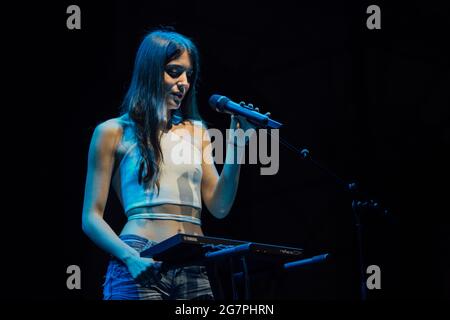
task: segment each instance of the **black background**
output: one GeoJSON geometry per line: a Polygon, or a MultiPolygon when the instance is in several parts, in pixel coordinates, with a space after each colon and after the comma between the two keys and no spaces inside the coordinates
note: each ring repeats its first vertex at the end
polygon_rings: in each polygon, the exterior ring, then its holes
{"type": "MultiPolygon", "coordinates": [[[[367,226],[364,251],[368,264],[380,265],[382,273],[382,289],[368,294],[370,300],[405,299],[448,299],[450,295],[448,172],[450,139],[449,94],[450,83],[448,37],[449,9],[423,1],[411,1],[407,3],[318,1],[305,3],[277,2],[154,1],[68,2],[63,3],[17,7],[12,9],[18,18],[7,22],[10,57],[5,61],[11,71],[5,96],[13,101],[5,108],[13,114],[5,117],[5,139],[11,164],[5,203],[5,251],[15,253],[6,265],[11,276],[5,279],[7,297],[20,298],[24,287],[32,287],[31,299],[99,299],[108,256],[96,247],[81,231],[81,217],[88,146],[94,127],[101,122],[118,115],[118,109],[129,82],[137,48],[146,32],[160,25],[169,25],[195,41],[201,54],[201,78],[199,86],[200,113],[212,126],[223,130],[229,126],[229,117],[213,112],[207,104],[210,94],[220,93],[236,101],[251,102],[285,125],[279,134],[297,147],[307,147],[316,160],[347,181],[354,181],[391,211],[388,219],[370,211],[365,217],[367,226]],[[80,265],[82,272],[82,290],[66,289],[66,267],[73,264],[80,265]],[[66,9],[72,3],[81,7],[81,30],[68,30],[66,9]],[[366,9],[372,3],[381,7],[381,30],[368,30],[366,9]]],[[[203,229],[206,235],[299,247],[311,254],[332,253],[335,258],[326,264],[286,274],[280,282],[277,293],[281,299],[357,300],[359,296],[355,233],[350,197],[328,176],[280,145],[280,169],[276,176],[260,176],[258,165],[243,165],[237,198],[230,215],[225,220],[216,220],[203,208],[203,229]]],[[[125,219],[115,195],[110,193],[105,219],[119,232],[125,219]]]]}

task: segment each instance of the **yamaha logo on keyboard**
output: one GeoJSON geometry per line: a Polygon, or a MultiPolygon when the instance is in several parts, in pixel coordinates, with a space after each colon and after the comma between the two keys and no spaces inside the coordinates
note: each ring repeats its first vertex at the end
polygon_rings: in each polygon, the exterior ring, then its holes
{"type": "Polygon", "coordinates": [[[184,240],[198,242],[198,239],[196,237],[192,237],[186,236],[185,235],[184,240]]]}
{"type": "Polygon", "coordinates": [[[302,251],[294,250],[281,249],[280,252],[284,254],[291,255],[298,255],[302,254],[302,251]]]}

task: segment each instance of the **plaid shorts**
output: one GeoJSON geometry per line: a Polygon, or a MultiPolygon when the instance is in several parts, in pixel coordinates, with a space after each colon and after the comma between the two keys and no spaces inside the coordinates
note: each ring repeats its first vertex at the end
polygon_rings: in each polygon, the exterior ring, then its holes
{"type": "MultiPolygon", "coordinates": [[[[112,257],[108,266],[103,287],[103,296],[104,300],[200,300],[212,300],[214,299],[205,266],[190,266],[173,269],[161,272],[159,280],[144,286],[133,279],[125,264],[112,257]]],[[[119,237],[130,246],[140,252],[156,244],[156,242],[134,235],[123,235],[119,237]]]]}

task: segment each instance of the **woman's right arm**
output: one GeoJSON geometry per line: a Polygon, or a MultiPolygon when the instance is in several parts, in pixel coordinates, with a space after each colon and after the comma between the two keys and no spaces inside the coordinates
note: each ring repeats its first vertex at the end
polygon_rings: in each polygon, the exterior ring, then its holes
{"type": "Polygon", "coordinates": [[[93,134],[89,149],[87,173],[82,218],[82,229],[86,234],[94,243],[107,252],[126,263],[126,261],[138,256],[140,254],[121,240],[103,218],[106,203],[109,191],[111,179],[115,158],[115,152],[117,144],[122,134],[122,126],[113,120],[109,120],[97,126],[93,134]]]}
{"type": "Polygon", "coordinates": [[[111,254],[123,262],[127,267],[133,278],[142,282],[153,281],[155,274],[153,271],[157,272],[160,266],[160,262],[156,262],[151,258],[144,258],[134,249],[121,240],[103,218],[104,211],[109,191],[111,179],[115,158],[115,151],[119,140],[122,134],[122,127],[112,119],[96,127],[89,147],[87,177],[86,182],[82,218],[82,229],[91,240],[102,249],[111,254]]]}

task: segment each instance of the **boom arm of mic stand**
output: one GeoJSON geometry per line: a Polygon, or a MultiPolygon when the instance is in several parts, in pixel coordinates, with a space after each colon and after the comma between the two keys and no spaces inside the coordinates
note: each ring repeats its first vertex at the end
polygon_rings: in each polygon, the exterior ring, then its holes
{"type": "MultiPolygon", "coordinates": [[[[358,209],[366,207],[367,208],[372,208],[381,209],[386,217],[388,210],[382,207],[376,202],[365,195],[357,188],[356,182],[348,183],[326,168],[317,162],[312,158],[308,149],[298,149],[280,137],[280,142],[288,148],[293,151],[302,158],[310,161],[323,172],[334,178],[334,179],[339,185],[343,186],[345,190],[349,192],[353,195],[352,208],[354,213],[357,232],[358,253],[360,274],[360,284],[361,300],[367,300],[367,288],[364,279],[364,261],[362,247],[362,227],[358,209]]],[[[308,259],[303,262],[298,262],[299,264],[312,263],[312,261],[307,261],[308,259]]]]}
{"type": "MultiPolygon", "coordinates": [[[[389,210],[381,206],[381,204],[370,197],[359,189],[357,182],[347,182],[328,169],[323,166],[312,157],[309,150],[305,148],[299,149],[294,146],[287,141],[280,137],[280,143],[292,151],[293,151],[303,159],[309,161],[323,172],[330,176],[346,191],[352,194],[354,198],[361,198],[356,201],[357,208],[369,208],[381,210],[386,217],[389,213],[389,210]]],[[[270,135],[270,132],[267,133],[270,135]]]]}

